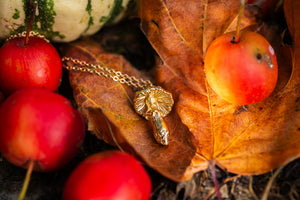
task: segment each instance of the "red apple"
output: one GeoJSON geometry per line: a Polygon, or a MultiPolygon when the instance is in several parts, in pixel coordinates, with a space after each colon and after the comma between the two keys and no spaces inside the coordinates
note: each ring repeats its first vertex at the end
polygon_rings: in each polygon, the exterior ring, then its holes
{"type": "Polygon", "coordinates": [[[0,91],[0,105],[1,105],[5,98],[4,94],[0,91]]]}
{"type": "Polygon", "coordinates": [[[15,165],[27,168],[29,161],[34,160],[34,169],[38,171],[49,171],[59,169],[72,159],[78,150],[83,141],[85,132],[83,117],[80,114],[65,97],[47,90],[39,88],[31,88],[29,89],[21,89],[11,95],[4,101],[0,107],[0,150],[6,159],[15,165]]]}
{"type": "Polygon", "coordinates": [[[62,75],[62,64],[60,56],[57,51],[52,44],[39,37],[31,36],[28,41],[28,44],[25,44],[25,37],[19,37],[12,39],[8,40],[0,49],[0,90],[4,92],[7,96],[8,95],[19,89],[23,88],[34,87],[44,88],[52,91],[56,91],[59,86],[62,75]]]}
{"type": "Polygon", "coordinates": [[[147,173],[143,167],[134,157],[127,153],[119,151],[108,151],[102,152],[90,156],[77,166],[68,179],[65,185],[63,196],[63,200],[91,200],[98,199],[139,200],[146,200],[150,199],[151,189],[151,181],[147,173]]]}
{"type": "Polygon", "coordinates": [[[235,42],[234,37],[234,33],[229,33],[222,35],[213,41],[208,48],[205,56],[204,65],[207,80],[209,84],[216,93],[228,102],[239,105],[245,105],[261,101],[268,97],[275,88],[278,76],[278,69],[277,62],[274,50],[267,40],[259,34],[248,31],[242,31],[240,35],[239,41],[235,42]]]}

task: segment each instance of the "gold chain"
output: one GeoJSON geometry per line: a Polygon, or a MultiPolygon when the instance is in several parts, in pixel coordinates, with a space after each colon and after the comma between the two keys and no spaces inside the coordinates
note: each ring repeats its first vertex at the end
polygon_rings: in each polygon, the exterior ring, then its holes
{"type": "MultiPolygon", "coordinates": [[[[174,101],[171,93],[168,92],[158,86],[154,86],[149,80],[139,79],[133,76],[129,76],[128,74],[124,74],[111,68],[107,67],[103,64],[94,65],[81,60],[68,57],[63,57],[62,59],[63,65],[67,70],[85,72],[98,75],[99,76],[112,79],[112,80],[120,83],[125,84],[138,90],[135,94],[134,101],[134,108],[137,113],[145,118],[145,119],[150,120],[153,127],[153,134],[156,141],[160,144],[164,145],[168,145],[169,131],[167,126],[163,118],[171,112],[174,101]],[[74,65],[67,65],[71,62],[74,65]]],[[[38,37],[43,39],[47,42],[50,42],[44,36],[36,32],[31,31],[29,34],[30,37],[38,37]]],[[[6,39],[9,40],[20,37],[25,37],[27,32],[24,32],[13,35],[6,39]]]]}
{"type": "MultiPolygon", "coordinates": [[[[74,66],[70,66],[65,63],[64,66],[66,69],[76,71],[86,72],[107,78],[111,78],[113,80],[122,84],[125,84],[131,87],[133,87],[137,89],[143,89],[147,87],[152,87],[153,85],[150,80],[137,79],[136,77],[127,75],[108,67],[106,67],[103,65],[95,65],[87,63],[87,62],[76,59],[69,57],[64,57],[63,56],[62,61],[63,62],[69,61],[75,64],[74,66]]],[[[45,36],[40,34],[40,33],[32,31],[30,31],[29,34],[30,37],[38,37],[45,40],[45,41],[49,43],[49,39],[48,41],[45,36]]],[[[7,38],[7,41],[15,38],[24,37],[26,36],[26,31],[12,35],[11,36],[7,38]]]]}
{"type": "MultiPolygon", "coordinates": [[[[29,32],[29,37],[38,37],[45,40],[48,44],[49,42],[49,41],[48,38],[47,40],[45,36],[40,34],[40,33],[32,31],[29,32]]],[[[26,37],[26,31],[12,35],[11,35],[5,40],[7,41],[15,38],[26,37]]]]}
{"type": "Polygon", "coordinates": [[[84,72],[89,72],[87,73],[95,74],[99,76],[112,79],[114,81],[139,89],[143,89],[147,87],[152,87],[153,85],[150,80],[137,79],[136,77],[127,75],[108,67],[106,67],[103,65],[94,65],[81,60],[76,59],[69,57],[64,57],[63,56],[62,61],[64,63],[64,67],[68,70],[84,72]],[[71,66],[66,63],[69,61],[76,65],[71,66]]]}

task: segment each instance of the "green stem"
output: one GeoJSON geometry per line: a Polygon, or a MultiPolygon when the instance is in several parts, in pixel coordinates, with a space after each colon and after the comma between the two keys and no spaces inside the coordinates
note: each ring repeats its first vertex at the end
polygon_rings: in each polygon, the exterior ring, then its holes
{"type": "Polygon", "coordinates": [[[19,195],[18,200],[23,200],[25,197],[29,183],[31,175],[33,170],[34,164],[34,160],[30,160],[29,163],[27,170],[27,171],[23,185],[22,189],[19,195]]]}
{"type": "Polygon", "coordinates": [[[235,43],[238,43],[240,39],[240,29],[242,16],[244,11],[245,1],[246,0],[240,0],[240,4],[238,16],[237,26],[235,39],[234,40],[235,43]]]}

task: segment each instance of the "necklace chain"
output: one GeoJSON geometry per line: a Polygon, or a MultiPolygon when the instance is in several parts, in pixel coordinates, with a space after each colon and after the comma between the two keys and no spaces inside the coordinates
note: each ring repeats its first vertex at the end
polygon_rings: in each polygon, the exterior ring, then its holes
{"type": "MultiPolygon", "coordinates": [[[[150,80],[138,79],[136,77],[127,75],[113,69],[105,66],[103,65],[95,65],[87,63],[87,62],[76,59],[69,57],[63,57],[61,62],[65,62],[63,66],[68,70],[86,72],[93,74],[95,74],[102,77],[109,78],[113,80],[122,84],[125,84],[131,87],[133,87],[137,89],[143,89],[149,87],[153,87],[153,85],[150,80]],[[76,65],[70,66],[69,66],[66,62],[71,62],[76,65]]],[[[30,37],[38,37],[43,39],[47,42],[49,42],[43,34],[42,36],[39,32],[30,31],[29,34],[30,37]]],[[[26,35],[26,31],[23,32],[19,33],[10,36],[10,37],[6,39],[9,40],[20,37],[25,37],[26,35]]]]}
{"type": "MultiPolygon", "coordinates": [[[[138,90],[135,94],[134,103],[134,108],[136,112],[144,117],[148,120],[150,120],[153,127],[153,134],[156,141],[160,144],[164,145],[168,145],[169,131],[167,126],[163,118],[171,111],[174,101],[171,94],[158,86],[154,86],[149,80],[139,79],[133,76],[130,76],[121,72],[108,67],[103,64],[94,65],[81,60],[69,57],[63,57],[62,59],[63,65],[67,70],[85,72],[98,75],[98,76],[112,79],[112,80],[120,83],[125,84],[138,90]]],[[[30,37],[38,37],[43,39],[47,42],[49,42],[44,36],[36,32],[31,31],[29,34],[30,37]]],[[[10,36],[7,40],[10,40],[19,37],[26,37],[26,31],[21,33],[10,36]]]]}
{"type": "MultiPolygon", "coordinates": [[[[48,38],[47,40],[45,36],[40,34],[40,33],[34,31],[30,31],[29,33],[29,37],[38,37],[45,40],[48,44],[49,42],[49,41],[48,38]]],[[[26,35],[26,31],[18,33],[17,34],[11,35],[6,39],[6,41],[16,38],[25,37],[26,35]]]]}
{"type": "Polygon", "coordinates": [[[95,74],[99,76],[112,79],[114,81],[139,89],[143,89],[147,87],[152,87],[153,85],[150,80],[138,79],[133,76],[129,76],[128,74],[124,74],[111,68],[107,67],[103,65],[94,65],[78,59],[76,59],[69,57],[63,57],[62,60],[64,64],[64,68],[68,70],[74,71],[87,72],[93,74],[95,74]],[[71,62],[76,65],[71,66],[67,64],[67,62],[71,62]]]}

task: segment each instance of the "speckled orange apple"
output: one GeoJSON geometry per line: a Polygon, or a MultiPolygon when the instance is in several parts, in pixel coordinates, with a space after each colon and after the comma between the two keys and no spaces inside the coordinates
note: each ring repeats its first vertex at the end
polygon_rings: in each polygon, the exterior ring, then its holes
{"type": "Polygon", "coordinates": [[[270,95],[276,86],[278,75],[278,69],[276,56],[274,50],[267,40],[261,35],[257,33],[248,31],[242,31],[238,41],[235,42],[234,33],[227,33],[220,36],[211,43],[207,50],[204,61],[204,67],[206,76],[208,83],[217,94],[225,100],[236,105],[245,105],[262,101],[270,95]]]}

